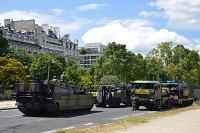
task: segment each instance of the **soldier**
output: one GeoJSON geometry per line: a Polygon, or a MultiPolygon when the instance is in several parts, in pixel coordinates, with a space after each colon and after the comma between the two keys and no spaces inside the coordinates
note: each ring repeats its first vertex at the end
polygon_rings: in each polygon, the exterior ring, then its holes
{"type": "Polygon", "coordinates": [[[53,81],[57,81],[57,79],[55,75],[52,80],[53,81]]]}
{"type": "Polygon", "coordinates": [[[136,98],[133,96],[135,95],[131,96],[132,106],[132,110],[135,110],[136,112],[136,98]]]}
{"type": "Polygon", "coordinates": [[[67,83],[67,79],[65,75],[65,70],[62,75],[60,77],[61,82],[67,83]]]}

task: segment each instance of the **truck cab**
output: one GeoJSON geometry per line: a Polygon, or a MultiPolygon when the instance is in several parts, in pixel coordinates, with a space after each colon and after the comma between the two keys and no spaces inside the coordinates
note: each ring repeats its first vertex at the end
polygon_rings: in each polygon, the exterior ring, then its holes
{"type": "Polygon", "coordinates": [[[134,81],[130,83],[132,87],[135,91],[135,95],[134,96],[136,99],[136,108],[139,109],[139,106],[146,106],[144,107],[148,108],[155,110],[158,110],[160,106],[165,106],[166,102],[163,99],[162,94],[161,85],[159,81],[134,81]]]}

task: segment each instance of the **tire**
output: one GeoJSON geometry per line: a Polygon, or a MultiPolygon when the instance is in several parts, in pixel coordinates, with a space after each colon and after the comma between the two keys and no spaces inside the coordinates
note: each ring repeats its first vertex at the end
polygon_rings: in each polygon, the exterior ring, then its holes
{"type": "Polygon", "coordinates": [[[167,99],[166,104],[166,109],[170,109],[171,103],[169,99],[167,99]]]}
{"type": "Polygon", "coordinates": [[[138,106],[136,102],[136,110],[139,110],[139,104],[138,106]]]}
{"type": "Polygon", "coordinates": [[[154,110],[157,111],[159,110],[159,103],[156,99],[156,101],[154,105],[154,110]]]}

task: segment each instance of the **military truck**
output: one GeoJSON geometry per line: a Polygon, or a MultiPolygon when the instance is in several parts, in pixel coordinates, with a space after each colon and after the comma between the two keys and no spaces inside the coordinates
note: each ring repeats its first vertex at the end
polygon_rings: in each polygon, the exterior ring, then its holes
{"type": "Polygon", "coordinates": [[[131,93],[131,89],[125,86],[118,86],[104,85],[100,85],[100,89],[97,92],[97,94],[95,102],[95,106],[98,107],[119,107],[121,103],[125,104],[127,106],[131,105],[131,101],[130,99],[131,93]]]}
{"type": "Polygon", "coordinates": [[[15,83],[15,88],[16,94],[12,95],[12,98],[16,99],[16,104],[17,106],[19,111],[26,115],[37,115],[49,113],[53,115],[63,115],[73,113],[78,113],[86,111],[90,111],[93,107],[94,103],[94,99],[92,94],[88,94],[86,91],[85,87],[83,87],[67,83],[60,82],[58,81],[46,80],[42,83],[15,83]]]}
{"type": "Polygon", "coordinates": [[[182,107],[191,105],[192,104],[194,99],[194,94],[193,96],[194,92],[193,89],[189,88],[186,83],[182,82],[178,83],[180,82],[170,81],[163,81],[161,82],[162,86],[162,89],[166,96],[167,95],[171,97],[173,101],[173,105],[176,106],[182,107]]]}
{"type": "Polygon", "coordinates": [[[136,98],[136,109],[138,110],[140,106],[146,106],[144,107],[149,108],[155,110],[159,110],[160,107],[170,109],[172,106],[172,100],[169,96],[165,95],[162,94],[162,90],[161,85],[159,81],[133,81],[130,83],[132,87],[135,91],[134,97],[136,98]]]}

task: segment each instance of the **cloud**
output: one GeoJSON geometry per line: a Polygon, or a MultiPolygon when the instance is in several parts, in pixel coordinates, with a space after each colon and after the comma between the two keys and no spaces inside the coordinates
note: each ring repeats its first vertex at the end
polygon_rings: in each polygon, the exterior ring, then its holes
{"type": "Polygon", "coordinates": [[[54,15],[58,16],[63,13],[63,10],[61,9],[52,9],[54,15]]]}
{"type": "MultiPolygon", "coordinates": [[[[139,21],[140,20],[132,21],[128,20],[129,23],[127,23],[127,20],[125,21],[116,20],[109,23],[101,27],[96,27],[92,29],[91,29],[82,36],[82,40],[86,43],[90,43],[92,42],[97,43],[99,42],[105,45],[106,45],[110,42],[111,42],[115,41],[116,43],[125,44],[128,50],[133,52],[136,53],[140,53],[144,55],[145,55],[153,48],[157,47],[158,44],[162,42],[169,42],[173,41],[174,45],[178,44],[182,44],[187,47],[191,47],[191,42],[186,38],[180,35],[179,35],[173,31],[168,31],[167,29],[163,29],[157,30],[152,27],[138,25],[137,21],[139,21]]],[[[146,24],[146,21],[143,23],[146,24]]]]}
{"type": "Polygon", "coordinates": [[[139,13],[140,16],[149,17],[150,16],[159,17],[163,16],[163,13],[161,12],[162,13],[158,12],[151,12],[143,11],[139,13]]]}
{"type": "Polygon", "coordinates": [[[99,9],[106,5],[107,4],[90,4],[86,5],[77,7],[77,10],[82,11],[94,9],[99,9]]]}
{"type": "Polygon", "coordinates": [[[150,16],[154,16],[158,17],[158,16],[162,15],[163,18],[167,18],[168,20],[168,27],[190,30],[200,30],[200,1],[198,0],[194,0],[190,1],[186,0],[155,0],[157,1],[148,3],[148,5],[158,7],[158,11],[156,12],[151,12],[143,11],[139,14],[146,17],[150,16]]]}

